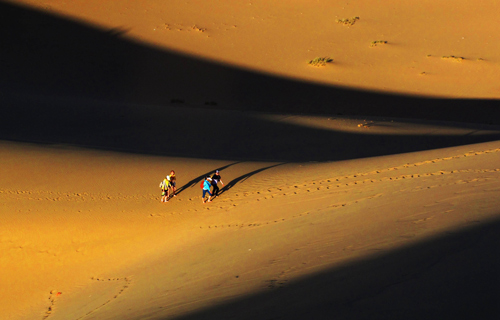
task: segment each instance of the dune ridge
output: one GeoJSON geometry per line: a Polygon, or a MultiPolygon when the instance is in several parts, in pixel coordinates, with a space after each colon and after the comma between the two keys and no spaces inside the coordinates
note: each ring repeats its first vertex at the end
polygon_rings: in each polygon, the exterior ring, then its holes
{"type": "MultiPolygon", "coordinates": [[[[239,181],[208,206],[201,204],[198,186],[188,188],[166,205],[161,205],[152,185],[134,189],[135,196],[100,197],[90,192],[83,192],[73,200],[88,203],[88,207],[82,206],[83,215],[62,215],[55,231],[50,230],[51,221],[47,221],[45,205],[53,215],[63,211],[75,211],[76,207],[62,197],[39,197],[43,193],[13,188],[1,190],[2,202],[15,209],[21,202],[31,208],[30,222],[22,221],[19,215],[10,217],[12,225],[40,224],[45,220],[44,234],[34,230],[30,234],[44,240],[30,243],[24,230],[12,230],[7,239],[16,234],[23,236],[24,242],[8,240],[2,242],[12,255],[5,263],[16,263],[21,256],[11,250],[27,251],[36,243],[44,243],[47,257],[31,258],[34,264],[53,265],[54,271],[40,270],[39,275],[48,276],[46,283],[50,289],[37,293],[46,296],[53,290],[63,293],[45,307],[52,318],[74,317],[95,316],[106,319],[121,317],[137,319],[151,311],[152,305],[163,305],[172,298],[191,303],[167,303],[153,318],[161,319],[209,305],[213,299],[200,299],[206,290],[214,291],[215,297],[241,296],[244,292],[284,287],[295,278],[372,253],[413,243],[444,230],[479,224],[494,218],[499,168],[495,166],[499,150],[497,142],[474,146],[459,147],[409,154],[312,165],[289,164],[276,166],[239,181]],[[273,274],[284,268],[292,269],[279,277],[263,281],[258,271],[270,261],[293,252],[292,246],[298,246],[301,253],[293,262],[279,258],[280,264],[272,263],[265,268],[273,274]],[[115,289],[93,300],[80,295],[91,288],[93,280],[108,283],[115,289]],[[210,284],[218,278],[227,279],[229,269],[240,279],[246,274],[252,275],[244,285],[224,285],[210,289],[210,284]],[[362,216],[374,211],[379,213],[360,229],[368,234],[360,237],[353,233],[353,225],[366,221],[362,216]],[[286,238],[279,240],[282,235],[300,231],[301,237],[286,245],[286,249],[274,251],[286,238]],[[488,199],[485,206],[491,209],[468,212],[471,203],[476,203],[480,199],[488,199]],[[136,314],[123,315],[120,300],[139,308],[136,314]],[[219,254],[230,254],[233,267],[219,269],[218,265],[229,262],[219,254]],[[186,279],[184,267],[195,261],[196,267],[186,279]],[[146,298],[164,291],[171,292],[164,297],[168,300],[146,298]],[[166,289],[181,279],[188,281],[173,291],[166,289]],[[153,278],[157,286],[153,291],[145,290],[153,278]],[[391,220],[400,230],[395,234],[387,223],[391,220]],[[206,255],[215,249],[217,260],[206,255]],[[238,239],[228,248],[227,239],[238,239]],[[241,253],[260,252],[257,257],[241,253]],[[299,259],[306,259],[307,264],[300,266],[299,259]],[[201,291],[197,284],[209,285],[201,291]],[[88,235],[94,235],[93,243],[88,241],[88,235]],[[71,276],[64,272],[60,268],[69,269],[71,276]],[[68,244],[75,251],[64,249],[68,244]],[[197,252],[187,256],[182,252],[197,252]],[[471,162],[480,164],[470,168],[471,162]],[[60,276],[50,278],[52,272],[60,276]],[[60,208],[51,204],[58,201],[60,208]],[[301,176],[312,177],[304,181],[301,176]],[[81,252],[85,255],[75,260],[81,252]],[[75,249],[75,241],[81,245],[75,249]],[[167,270],[161,267],[167,262],[167,270]],[[184,300],[188,292],[191,298],[184,300]],[[457,214],[465,220],[456,219],[457,214]],[[75,289],[73,283],[80,283],[75,289]]],[[[28,265],[31,275],[3,294],[22,294],[26,292],[24,281],[35,283],[40,282],[38,274],[28,265]]],[[[250,172],[252,164],[235,164],[222,172],[233,177],[246,170],[250,172]]],[[[126,171],[121,173],[127,178],[136,176],[133,165],[125,165],[126,171]]],[[[114,182],[100,185],[107,190],[114,189],[114,182]]],[[[70,150],[77,157],[89,152],[70,150]]],[[[22,269],[13,266],[11,270],[17,275],[22,269]]],[[[124,157],[118,154],[106,156],[119,159],[124,157]]],[[[152,157],[141,162],[159,161],[152,157]]],[[[30,165],[47,166],[26,161],[30,165]]]]}
{"type": "Polygon", "coordinates": [[[497,319],[500,226],[498,222],[500,158],[499,54],[497,2],[457,0],[453,3],[384,1],[253,1],[236,3],[225,0],[162,1],[40,0],[0,1],[1,40],[0,113],[0,319],[133,319],[390,319],[497,319]],[[201,200],[200,180],[220,169],[224,184],[218,197],[204,205],[201,200]],[[173,169],[178,175],[178,194],[167,203],[160,203],[159,182],[173,169]]]}

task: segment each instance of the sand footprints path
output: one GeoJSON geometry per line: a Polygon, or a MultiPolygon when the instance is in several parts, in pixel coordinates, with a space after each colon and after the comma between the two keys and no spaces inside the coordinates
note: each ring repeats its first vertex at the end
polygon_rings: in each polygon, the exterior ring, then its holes
{"type": "Polygon", "coordinates": [[[24,190],[0,189],[0,197],[7,200],[32,201],[51,201],[72,202],[74,203],[90,201],[127,201],[131,200],[135,201],[140,200],[147,200],[158,199],[153,195],[124,195],[119,193],[114,195],[102,193],[92,193],[82,192],[78,193],[68,192],[57,192],[45,190],[24,190]]]}
{"type": "MultiPolygon", "coordinates": [[[[204,209],[209,210],[220,210],[227,211],[239,206],[250,205],[254,202],[266,201],[283,197],[290,197],[286,202],[293,202],[293,196],[309,196],[311,202],[319,199],[332,198],[332,203],[327,207],[332,208],[342,208],[382,197],[384,193],[377,191],[377,185],[383,183],[400,183],[397,193],[417,192],[434,188],[460,184],[494,181],[499,178],[495,175],[500,174],[500,168],[470,169],[440,170],[411,170],[420,167],[447,162],[469,157],[473,157],[500,152],[500,148],[481,151],[474,151],[443,158],[436,158],[413,163],[407,163],[365,172],[319,180],[304,181],[299,184],[289,185],[275,185],[271,187],[253,191],[239,191],[227,197],[218,200],[210,207],[204,209]],[[357,187],[373,185],[372,194],[368,196],[352,197],[346,200],[345,194],[355,194],[357,187]],[[418,181],[417,185],[413,183],[407,185],[403,182],[418,181]],[[445,177],[456,177],[453,179],[440,180],[445,177]]],[[[202,225],[198,227],[214,230],[221,230],[225,228],[252,228],[281,222],[313,213],[312,211],[278,219],[273,218],[267,221],[212,225],[202,225]]]]}
{"type": "Polygon", "coordinates": [[[117,292],[110,298],[100,305],[87,312],[85,315],[78,318],[75,320],[80,320],[96,312],[110,303],[117,299],[130,287],[131,283],[131,279],[127,278],[128,277],[118,278],[107,278],[97,277],[93,277],[90,279],[94,281],[107,282],[116,282],[121,283],[120,287],[119,287],[117,292]]]}
{"type": "MultiPolygon", "coordinates": [[[[118,285],[116,288],[116,292],[112,294],[112,290],[108,290],[104,296],[99,298],[97,303],[89,303],[90,309],[76,319],[77,320],[81,320],[94,313],[120,297],[130,286],[132,281],[126,277],[111,278],[105,277],[91,277],[90,280],[94,282],[99,282],[105,285],[108,284],[118,285]]],[[[47,308],[47,310],[44,314],[42,320],[50,318],[57,310],[59,297],[63,294],[57,290],[51,290],[49,297],[50,304],[47,308]]]]}

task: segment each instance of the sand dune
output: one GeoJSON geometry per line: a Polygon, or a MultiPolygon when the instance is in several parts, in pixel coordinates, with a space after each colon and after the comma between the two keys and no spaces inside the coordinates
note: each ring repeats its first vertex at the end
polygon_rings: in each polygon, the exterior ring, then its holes
{"type": "Polygon", "coordinates": [[[478,294],[478,286],[495,278],[494,261],[471,260],[462,250],[472,250],[483,259],[491,259],[491,243],[483,247],[484,237],[495,236],[498,196],[498,142],[424,152],[321,164],[281,164],[211,162],[159,157],[129,156],[114,153],[3,144],[2,159],[11,158],[3,167],[4,173],[17,169],[16,179],[4,182],[1,195],[4,206],[2,251],[9,254],[3,257],[2,283],[10,284],[3,289],[3,301],[9,301],[9,297],[24,297],[3,307],[16,318],[42,317],[44,310],[50,318],[138,319],[143,318],[165,319],[199,311],[189,317],[270,317],[282,314],[304,318],[310,311],[314,316],[351,314],[349,305],[365,295],[371,296],[364,303],[374,304],[374,310],[360,308],[357,312],[377,315],[377,301],[381,300],[385,312],[406,316],[409,310],[422,305],[419,315],[433,316],[433,307],[425,304],[428,291],[438,296],[444,312],[455,312],[460,306],[444,286],[449,280],[471,289],[460,299],[478,294]],[[167,204],[159,203],[156,173],[166,162],[186,173],[180,181],[195,179],[199,173],[227,166],[222,172],[229,188],[208,205],[201,204],[198,183],[185,189],[167,204]],[[350,288],[349,283],[370,276],[356,272],[368,267],[377,273],[373,284],[358,283],[359,288],[350,288]],[[395,298],[393,291],[408,292],[409,297],[399,297],[408,309],[400,310],[386,301],[395,298]],[[412,291],[416,284],[413,276],[430,277],[418,299],[412,291]],[[458,273],[443,283],[438,279],[449,272],[450,267],[458,273]],[[369,294],[388,286],[396,288],[381,295],[369,294]],[[325,277],[329,288],[313,285],[325,277]],[[410,255],[394,264],[392,255],[410,255]],[[53,166],[54,157],[67,165],[53,166]],[[460,267],[446,260],[460,259],[460,267]],[[436,250],[414,248],[429,245],[436,250]],[[433,241],[445,242],[438,245],[424,244],[433,241]],[[251,313],[241,315],[241,307],[251,313]]]}
{"type": "Polygon", "coordinates": [[[272,4],[263,0],[235,3],[226,0],[202,1],[165,1],[151,0],[124,4],[110,1],[103,2],[96,0],[63,2],[59,0],[21,0],[14,3],[23,3],[47,13],[73,18],[103,29],[111,35],[133,39],[212,61],[284,76],[290,78],[349,87],[425,95],[452,97],[498,98],[500,48],[496,37],[498,4],[494,1],[475,3],[465,0],[459,0],[450,5],[445,3],[438,5],[432,1],[419,1],[418,6],[392,1],[375,5],[370,1],[291,1],[272,4]],[[334,60],[324,69],[312,68],[306,63],[312,59],[327,56],[334,60]],[[451,63],[441,58],[449,56],[462,57],[462,63],[451,63]],[[344,25],[337,21],[359,18],[354,25],[344,25]],[[373,41],[388,41],[384,46],[370,47],[373,41]]]}
{"type": "Polygon", "coordinates": [[[25,0],[0,2],[2,53],[0,128],[0,302],[2,319],[391,319],[497,319],[500,179],[499,74],[498,5],[495,1],[439,3],[424,0],[417,3],[357,1],[253,1],[237,3],[226,1],[96,1],[25,0]],[[220,169],[225,186],[212,203],[202,204],[200,180],[220,169]],[[178,177],[178,195],[167,203],[160,203],[159,181],[174,168],[178,177]]]}

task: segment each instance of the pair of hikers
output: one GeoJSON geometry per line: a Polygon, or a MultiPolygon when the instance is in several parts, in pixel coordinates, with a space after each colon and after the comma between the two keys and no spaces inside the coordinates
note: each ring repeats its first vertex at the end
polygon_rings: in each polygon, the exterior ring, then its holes
{"type": "Polygon", "coordinates": [[[176,178],[174,170],[171,170],[170,175],[167,175],[165,179],[160,183],[159,187],[160,187],[162,191],[162,195],[161,202],[168,202],[170,196],[175,197],[176,197],[176,178]]]}
{"type": "Polygon", "coordinates": [[[218,186],[218,181],[219,183],[220,181],[223,186],[224,184],[221,179],[221,177],[218,170],[217,169],[212,177],[208,176],[206,177],[202,183],[202,203],[211,202],[211,198],[214,197],[218,196],[218,194],[220,190],[218,186]],[[207,192],[209,196],[207,201],[205,201],[205,199],[207,192]],[[212,192],[209,191],[212,186],[213,188],[212,192]]]}

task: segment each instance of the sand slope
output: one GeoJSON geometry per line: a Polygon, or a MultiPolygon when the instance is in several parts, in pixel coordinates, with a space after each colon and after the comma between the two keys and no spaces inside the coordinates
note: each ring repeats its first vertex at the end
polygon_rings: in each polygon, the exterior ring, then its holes
{"type": "Polygon", "coordinates": [[[371,296],[362,303],[374,304],[375,310],[361,308],[358,312],[377,313],[378,298],[384,303],[384,311],[407,316],[410,310],[422,304],[421,315],[431,316],[435,307],[428,306],[425,297],[399,296],[406,308],[386,303],[400,290],[410,292],[415,285],[414,276],[431,277],[423,292],[431,290],[438,296],[444,312],[451,312],[460,306],[452,294],[448,299],[446,283],[457,282],[472,289],[462,293],[465,297],[477,294],[476,287],[495,279],[497,272],[482,264],[483,254],[493,254],[491,246],[477,247],[494,230],[500,189],[498,185],[498,142],[477,145],[379,158],[310,165],[213,162],[125,155],[92,151],[33,147],[3,144],[3,177],[15,169],[15,178],[3,182],[1,192],[3,207],[2,264],[3,301],[10,301],[2,307],[15,319],[44,317],[44,313],[52,319],[82,318],[97,319],[161,319],[220,305],[236,298],[236,302],[211,311],[202,311],[208,318],[239,315],[242,303],[250,318],[286,314],[301,318],[313,309],[320,315],[342,315],[362,296],[371,296]],[[197,172],[207,172],[224,166],[223,179],[230,188],[211,204],[202,205],[197,182],[167,204],[159,203],[156,172],[166,163],[176,167],[181,182],[197,178],[197,172]],[[450,263],[447,259],[460,259],[460,265],[452,267],[458,274],[442,279],[450,263]],[[372,284],[360,283],[361,288],[350,288],[350,283],[361,279],[368,276],[372,284]],[[377,273],[375,279],[356,270],[368,267],[377,273]],[[325,277],[329,288],[313,285],[325,277]],[[464,254],[469,250],[482,257],[477,260],[464,254]],[[54,152],[61,164],[53,167],[54,152]],[[401,262],[393,255],[409,255],[401,262]],[[437,247],[429,252],[419,246],[437,247]],[[471,268],[474,274],[461,274],[471,268]],[[482,231],[463,231],[475,227],[482,231]],[[473,285],[466,277],[475,278],[473,285]],[[390,286],[392,291],[381,290],[390,286]]]}
{"type": "MultiPolygon", "coordinates": [[[[2,19],[7,27],[0,31],[4,44],[1,83],[6,89],[6,98],[12,95],[17,109],[23,100],[32,97],[37,101],[42,97],[67,97],[71,100],[94,99],[162,105],[176,104],[212,108],[267,111],[383,116],[497,123],[498,113],[498,43],[495,39],[497,2],[484,1],[474,6],[465,0],[455,2],[452,9],[446,4],[438,5],[429,1],[421,1],[418,6],[390,2],[374,5],[369,2],[318,1],[313,4],[303,1],[270,5],[265,1],[227,5],[228,1],[148,1],[123,3],[108,1],[77,1],[65,2],[55,1],[16,1],[0,2],[2,19]],[[315,67],[308,64],[311,59],[330,56],[334,60],[323,67],[315,67]],[[360,17],[354,25],[346,26],[336,21],[360,17]],[[388,41],[371,48],[372,41],[388,41]]],[[[10,115],[18,122],[27,121],[21,114],[32,113],[22,108],[19,118],[10,115]]],[[[70,112],[66,107],[58,112],[70,112]]]]}
{"type": "Polygon", "coordinates": [[[437,3],[429,0],[416,3],[357,1],[170,1],[25,0],[0,2],[2,51],[0,83],[0,319],[360,319],[434,319],[497,318],[498,288],[500,138],[498,8],[496,1],[437,3]],[[226,186],[211,204],[201,204],[200,179],[219,168],[226,186]],[[160,202],[159,182],[172,168],[178,173],[179,195],[166,204],[160,202]],[[320,57],[333,59],[321,67],[307,62],[320,57]]]}
{"type": "Polygon", "coordinates": [[[211,61],[307,81],[376,90],[450,97],[499,98],[498,89],[500,61],[496,15],[500,5],[494,1],[475,3],[465,0],[454,1],[453,5],[446,3],[437,4],[433,1],[419,1],[417,5],[395,1],[387,1],[375,4],[371,1],[308,1],[298,0],[274,3],[262,0],[235,3],[227,0],[199,1],[165,1],[152,0],[122,3],[113,1],[81,0],[66,2],[58,0],[23,0],[14,2],[28,5],[49,14],[61,15],[96,26],[118,37],[126,37],[211,61]],[[334,61],[326,68],[312,68],[306,63],[317,57],[331,57],[334,61]],[[338,22],[360,17],[353,25],[338,22]],[[371,45],[376,41],[386,41],[386,44],[371,45]],[[464,60],[446,59],[442,57],[456,57],[464,60]]]}

